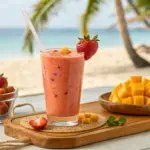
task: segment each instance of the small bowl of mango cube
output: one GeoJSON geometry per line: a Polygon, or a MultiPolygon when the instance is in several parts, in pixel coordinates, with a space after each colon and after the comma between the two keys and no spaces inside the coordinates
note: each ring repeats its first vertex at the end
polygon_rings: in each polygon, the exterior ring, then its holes
{"type": "Polygon", "coordinates": [[[125,114],[134,115],[150,115],[150,79],[142,77],[143,76],[131,76],[129,79],[124,82],[119,84],[115,87],[114,87],[112,91],[101,95],[99,99],[100,101],[101,106],[108,110],[109,111],[115,113],[125,114]]]}
{"type": "Polygon", "coordinates": [[[95,113],[85,112],[87,113],[80,113],[78,117],[78,122],[81,124],[89,124],[94,123],[99,121],[99,115],[95,113]]]}

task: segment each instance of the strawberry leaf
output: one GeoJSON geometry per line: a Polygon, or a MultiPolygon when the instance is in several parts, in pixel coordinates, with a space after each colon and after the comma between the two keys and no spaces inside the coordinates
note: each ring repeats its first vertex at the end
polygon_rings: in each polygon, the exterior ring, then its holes
{"type": "Polygon", "coordinates": [[[90,35],[88,33],[87,38],[87,40],[90,40],[90,35]]]}
{"type": "Polygon", "coordinates": [[[98,34],[94,36],[92,40],[100,41],[98,39],[98,34]]]}
{"type": "Polygon", "coordinates": [[[1,77],[5,74],[3,72],[1,75],[0,73],[0,77],[1,77]]]}
{"type": "Polygon", "coordinates": [[[83,40],[83,38],[78,37],[79,40],[83,40]]]}

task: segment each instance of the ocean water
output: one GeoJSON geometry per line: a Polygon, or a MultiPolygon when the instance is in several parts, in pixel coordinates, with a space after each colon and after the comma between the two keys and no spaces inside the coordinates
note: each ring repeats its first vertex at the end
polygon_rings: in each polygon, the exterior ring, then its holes
{"type": "MultiPolygon", "coordinates": [[[[26,52],[23,52],[22,49],[24,33],[24,29],[0,29],[0,59],[11,59],[18,58],[27,57],[31,56],[26,52]]],[[[81,32],[77,29],[44,29],[39,33],[42,42],[45,46],[47,48],[60,48],[65,46],[73,48],[75,48],[78,41],[77,37],[81,37],[81,32]]],[[[93,29],[88,32],[92,35],[98,34],[100,39],[99,44],[99,48],[108,48],[123,47],[123,42],[121,39],[120,33],[115,29],[107,31],[102,29],[93,29]]],[[[129,31],[132,39],[133,44],[137,45],[142,43],[146,44],[150,44],[150,31],[145,30],[131,29],[129,31]]],[[[34,56],[39,54],[39,50],[36,42],[34,42],[34,56]]]]}

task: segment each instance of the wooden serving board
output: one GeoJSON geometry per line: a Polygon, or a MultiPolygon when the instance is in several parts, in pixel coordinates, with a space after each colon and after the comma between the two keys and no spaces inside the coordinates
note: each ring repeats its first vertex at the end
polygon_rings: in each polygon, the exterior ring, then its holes
{"type": "MultiPolygon", "coordinates": [[[[6,135],[17,138],[22,139],[26,138],[31,140],[31,143],[37,146],[47,148],[72,148],[81,146],[106,140],[119,137],[137,133],[149,130],[150,128],[150,116],[136,116],[126,115],[127,121],[126,125],[122,126],[114,127],[109,127],[105,126],[88,131],[75,133],[52,133],[36,131],[30,129],[24,128],[24,127],[20,125],[20,121],[24,116],[19,117],[12,119],[9,118],[5,120],[4,124],[5,132],[6,135]]],[[[91,112],[98,113],[102,116],[107,118],[108,116],[112,115],[117,117],[124,116],[117,114],[113,114],[107,111],[102,108],[99,101],[95,101],[95,102],[86,103],[81,105],[81,112],[91,112]]]]}

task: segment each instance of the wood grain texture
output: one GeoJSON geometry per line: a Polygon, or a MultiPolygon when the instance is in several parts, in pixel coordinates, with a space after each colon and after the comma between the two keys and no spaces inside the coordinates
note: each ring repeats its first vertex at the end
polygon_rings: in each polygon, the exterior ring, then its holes
{"type": "Polygon", "coordinates": [[[100,103],[104,108],[113,113],[117,113],[129,115],[149,115],[150,117],[150,105],[138,105],[124,104],[114,103],[108,100],[111,93],[109,92],[104,94],[103,94],[99,97],[100,103]]]}
{"type": "MultiPolygon", "coordinates": [[[[30,139],[32,143],[33,144],[40,147],[49,148],[70,148],[77,147],[89,144],[106,140],[114,138],[128,135],[149,130],[150,130],[150,116],[140,116],[122,115],[127,118],[127,122],[126,125],[122,126],[114,127],[104,127],[84,132],[74,133],[66,133],[60,134],[44,132],[39,132],[29,129],[23,128],[20,124],[20,120],[25,116],[14,118],[13,120],[9,119],[9,118],[4,121],[4,124],[5,134],[9,136],[21,139],[27,138],[25,139],[30,139]]],[[[102,108],[99,101],[95,101],[97,102],[93,102],[82,104],[80,108],[81,112],[91,112],[98,113],[102,116],[107,118],[108,116],[112,115],[116,117],[120,117],[120,115],[111,113],[102,108]]]]}

